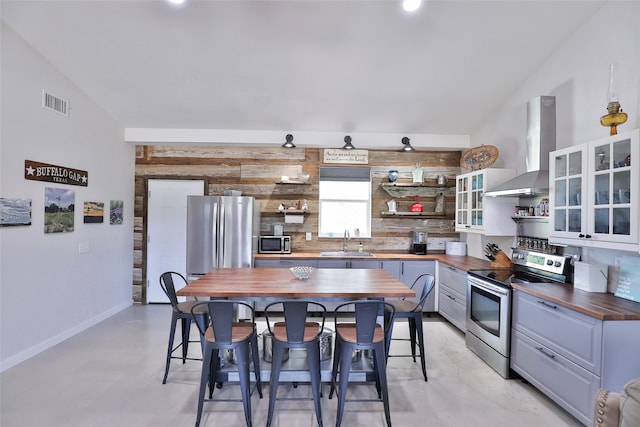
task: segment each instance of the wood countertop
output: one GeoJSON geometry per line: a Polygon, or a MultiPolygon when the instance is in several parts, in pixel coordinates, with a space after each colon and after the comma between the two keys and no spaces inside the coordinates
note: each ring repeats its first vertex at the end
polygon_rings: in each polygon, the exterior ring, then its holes
{"type": "MultiPolygon", "coordinates": [[[[573,288],[571,284],[564,285],[545,283],[530,283],[528,284],[513,284],[514,288],[532,295],[541,298],[600,320],[640,320],[640,303],[616,297],[610,293],[595,293],[573,288]]],[[[440,253],[421,255],[405,253],[374,252],[375,257],[362,257],[362,259],[394,260],[413,260],[438,261],[450,266],[466,271],[474,269],[487,269],[492,267],[489,261],[469,256],[456,256],[440,253]]],[[[317,252],[303,252],[285,255],[281,254],[257,254],[255,259],[330,259],[336,257],[323,257],[317,252]]]]}
{"type": "Polygon", "coordinates": [[[272,268],[222,268],[213,270],[182,288],[175,294],[182,296],[236,298],[300,298],[323,299],[339,298],[344,299],[399,297],[415,297],[415,292],[384,269],[317,269],[308,280],[298,280],[288,269],[272,268]]]}
{"type": "Polygon", "coordinates": [[[537,297],[542,298],[557,304],[603,321],[614,320],[640,320],[640,303],[616,297],[610,293],[597,293],[589,292],[578,289],[574,289],[573,285],[569,284],[531,283],[524,284],[512,283],[513,288],[537,297]]]}
{"type": "MultiPolygon", "coordinates": [[[[372,252],[373,257],[343,257],[350,259],[379,260],[386,261],[384,260],[429,261],[439,261],[450,266],[467,271],[473,269],[484,269],[491,268],[491,264],[489,261],[469,256],[461,256],[447,255],[443,253],[439,253],[420,255],[398,252],[372,252]]],[[[254,259],[280,259],[284,260],[307,259],[331,259],[342,258],[333,256],[329,257],[325,256],[321,256],[319,252],[296,252],[291,254],[256,254],[254,259]]]]}

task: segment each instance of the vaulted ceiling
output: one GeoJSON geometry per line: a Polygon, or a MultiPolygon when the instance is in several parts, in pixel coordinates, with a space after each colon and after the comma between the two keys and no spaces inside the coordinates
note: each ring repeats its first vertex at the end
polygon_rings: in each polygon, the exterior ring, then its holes
{"type": "Polygon", "coordinates": [[[125,127],[352,132],[374,132],[436,134],[470,134],[569,37],[601,7],[606,1],[485,0],[427,0],[415,14],[404,13],[399,0],[189,1],[179,9],[161,0],[1,1],[1,19],[125,127]]]}

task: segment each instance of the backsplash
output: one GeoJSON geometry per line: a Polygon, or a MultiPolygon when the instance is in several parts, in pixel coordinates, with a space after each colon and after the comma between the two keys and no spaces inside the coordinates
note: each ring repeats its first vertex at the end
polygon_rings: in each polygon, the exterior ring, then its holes
{"type": "MultiPolygon", "coordinates": [[[[237,190],[260,201],[262,214],[261,233],[268,236],[273,224],[284,224],[284,234],[291,236],[293,252],[316,252],[342,249],[342,239],[330,238],[317,239],[318,217],[318,175],[322,160],[322,149],[312,148],[285,149],[278,147],[197,146],[137,146],[136,157],[134,255],[134,301],[144,301],[146,255],[147,179],[205,179],[207,195],[222,195],[225,190],[237,190]],[[308,210],[303,216],[303,223],[285,223],[284,215],[278,211],[278,205],[295,206],[301,200],[307,200],[308,210]],[[310,174],[308,183],[303,185],[277,184],[283,175],[293,179],[302,173],[310,174]],[[312,233],[312,241],[306,241],[306,232],[312,233]]],[[[406,153],[388,150],[369,150],[369,164],[372,180],[372,238],[354,239],[348,242],[349,249],[356,250],[361,240],[366,251],[408,251],[413,230],[419,230],[428,232],[428,250],[444,252],[446,241],[458,240],[459,235],[454,230],[455,194],[454,179],[460,172],[460,151],[419,151],[406,153]],[[384,217],[380,213],[387,210],[387,202],[393,198],[379,186],[388,182],[388,170],[398,170],[398,182],[410,183],[416,163],[420,163],[423,170],[425,183],[436,185],[438,175],[446,176],[450,185],[445,192],[445,215],[434,218],[384,217]]],[[[440,191],[435,188],[424,188],[420,201],[427,212],[435,211],[436,195],[440,191]]],[[[398,211],[406,211],[413,202],[413,197],[401,198],[393,197],[398,203],[398,211]]]]}

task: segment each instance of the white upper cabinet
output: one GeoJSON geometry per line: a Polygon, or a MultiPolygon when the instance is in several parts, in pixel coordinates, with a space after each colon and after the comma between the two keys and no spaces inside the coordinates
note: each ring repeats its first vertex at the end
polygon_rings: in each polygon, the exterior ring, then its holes
{"type": "Polygon", "coordinates": [[[637,129],[629,132],[604,138],[584,144],[556,151],[550,153],[550,222],[549,239],[551,244],[564,244],[636,251],[640,249],[639,209],[640,189],[640,169],[637,164],[640,152],[639,143],[639,132],[637,129]]]}
{"type": "Polygon", "coordinates": [[[518,202],[518,197],[483,197],[485,191],[502,183],[516,175],[515,170],[509,169],[488,168],[463,174],[456,177],[456,198],[455,231],[460,232],[466,232],[497,236],[516,236],[516,224],[510,219],[518,202]]]}

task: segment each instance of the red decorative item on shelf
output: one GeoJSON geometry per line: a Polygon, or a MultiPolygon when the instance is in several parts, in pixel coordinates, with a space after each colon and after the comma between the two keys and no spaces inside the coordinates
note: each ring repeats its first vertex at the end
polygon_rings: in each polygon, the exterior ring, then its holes
{"type": "Polygon", "coordinates": [[[419,202],[419,196],[415,196],[414,200],[415,202],[414,204],[410,206],[410,211],[413,212],[423,212],[423,207],[419,202]]]}

